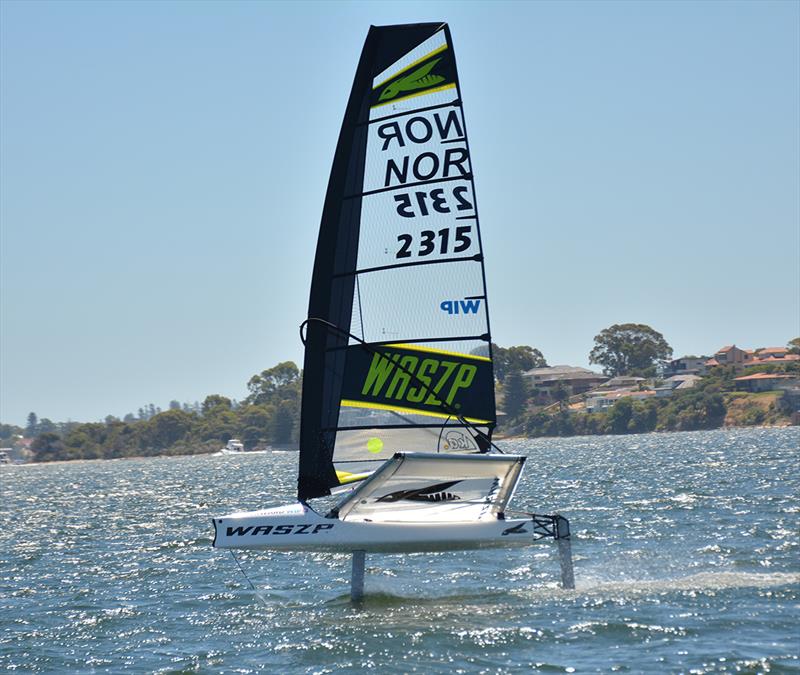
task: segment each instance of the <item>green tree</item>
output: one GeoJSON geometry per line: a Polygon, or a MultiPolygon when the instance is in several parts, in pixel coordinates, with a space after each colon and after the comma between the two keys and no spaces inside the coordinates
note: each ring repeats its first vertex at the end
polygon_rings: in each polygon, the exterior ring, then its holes
{"type": "Polygon", "coordinates": [[[629,432],[629,424],[633,415],[633,403],[630,397],[626,397],[618,400],[611,408],[608,413],[608,420],[611,433],[616,434],[624,434],[629,432]]]}
{"type": "Polygon", "coordinates": [[[170,410],[157,414],[147,421],[144,432],[144,436],[148,446],[162,450],[168,448],[186,436],[192,426],[193,419],[191,415],[181,410],[170,410]]]}
{"type": "Polygon", "coordinates": [[[34,454],[35,460],[40,462],[53,461],[61,459],[64,452],[64,445],[59,435],[53,432],[46,432],[37,436],[32,442],[30,447],[34,454]]]}
{"type": "Polygon", "coordinates": [[[295,411],[293,406],[289,402],[283,401],[276,406],[272,429],[272,441],[279,444],[287,444],[291,442],[294,423],[295,411]]]}
{"type": "Polygon", "coordinates": [[[221,407],[226,410],[230,410],[232,406],[232,402],[229,398],[219,395],[213,394],[215,395],[210,395],[205,398],[202,404],[202,411],[203,415],[209,414],[212,410],[218,407],[221,407]]]}
{"type": "Polygon", "coordinates": [[[524,410],[530,394],[527,384],[520,370],[516,369],[511,371],[507,374],[503,387],[503,406],[505,411],[510,418],[515,418],[524,410]]]}
{"type": "Polygon", "coordinates": [[[793,339],[788,342],[787,346],[789,353],[794,354],[800,354],[800,337],[798,337],[793,339]]]}
{"type": "Polygon", "coordinates": [[[559,409],[564,410],[569,397],[569,392],[562,382],[559,381],[550,393],[553,400],[559,403],[559,409]]]}
{"type": "Polygon", "coordinates": [[[0,424],[0,440],[4,441],[10,439],[23,433],[23,429],[15,425],[4,424],[0,424]]]}
{"type": "Polygon", "coordinates": [[[31,438],[37,435],[38,429],[38,418],[35,412],[30,412],[27,418],[27,423],[26,427],[25,432],[26,437],[31,438]]]}
{"type": "Polygon", "coordinates": [[[503,348],[495,344],[492,344],[493,363],[495,375],[498,381],[502,383],[508,374],[515,370],[523,372],[533,368],[546,367],[547,363],[541,352],[537,349],[526,345],[503,348]]]}
{"type": "Polygon", "coordinates": [[[275,403],[279,400],[285,400],[289,399],[298,401],[300,393],[300,372],[297,365],[290,361],[280,363],[254,376],[248,381],[247,386],[250,393],[246,402],[253,404],[275,403]]]}
{"type": "Polygon", "coordinates": [[[595,344],[589,356],[590,363],[602,365],[605,375],[614,376],[639,374],[643,376],[650,376],[655,373],[655,365],[667,361],[672,355],[672,349],[661,334],[646,324],[616,324],[604,330],[594,338],[595,344]]]}
{"type": "Polygon", "coordinates": [[[41,418],[37,426],[37,434],[48,433],[58,433],[58,426],[54,422],[47,418],[41,418]]]}

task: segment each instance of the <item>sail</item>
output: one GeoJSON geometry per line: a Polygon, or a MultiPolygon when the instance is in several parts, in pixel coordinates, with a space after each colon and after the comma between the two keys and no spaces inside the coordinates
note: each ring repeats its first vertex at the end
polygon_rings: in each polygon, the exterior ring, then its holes
{"type": "Polygon", "coordinates": [[[494,382],[484,268],[471,161],[452,42],[448,25],[428,23],[370,28],[358,66],[335,153],[318,240],[305,333],[305,352],[298,497],[302,500],[329,494],[332,488],[364,478],[397,452],[485,452],[495,424],[494,382]]]}

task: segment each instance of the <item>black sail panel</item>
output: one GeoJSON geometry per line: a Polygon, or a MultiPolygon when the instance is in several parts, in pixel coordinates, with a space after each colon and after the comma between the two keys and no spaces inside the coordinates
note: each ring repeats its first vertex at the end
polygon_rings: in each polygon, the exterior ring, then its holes
{"type": "Polygon", "coordinates": [[[397,451],[486,451],[495,422],[494,384],[485,279],[471,162],[451,38],[446,23],[371,27],[362,52],[336,150],[319,233],[306,328],[298,497],[302,500],[329,494],[332,488],[362,478],[397,451]]]}

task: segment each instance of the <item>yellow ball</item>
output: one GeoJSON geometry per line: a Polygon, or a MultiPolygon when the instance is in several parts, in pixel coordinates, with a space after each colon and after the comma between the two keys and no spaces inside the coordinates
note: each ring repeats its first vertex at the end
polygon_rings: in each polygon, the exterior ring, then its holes
{"type": "Polygon", "coordinates": [[[371,453],[375,454],[380,453],[384,446],[383,441],[378,438],[373,438],[368,439],[367,446],[367,450],[371,453]]]}

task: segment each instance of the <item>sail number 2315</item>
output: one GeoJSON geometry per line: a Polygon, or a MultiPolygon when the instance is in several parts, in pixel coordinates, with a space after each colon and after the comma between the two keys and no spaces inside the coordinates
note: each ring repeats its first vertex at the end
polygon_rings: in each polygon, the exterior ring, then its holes
{"type": "Polygon", "coordinates": [[[467,186],[459,186],[452,189],[452,200],[448,201],[448,196],[442,188],[433,189],[429,192],[425,191],[417,191],[413,193],[403,193],[395,195],[394,199],[397,203],[397,214],[408,219],[418,216],[428,216],[432,211],[440,213],[451,213],[450,205],[454,204],[457,211],[465,211],[473,209],[473,204],[464,196],[468,191],[467,186]]]}
{"type": "MultiPolygon", "coordinates": [[[[400,247],[396,254],[396,258],[409,258],[415,253],[419,256],[426,256],[431,254],[438,248],[440,254],[446,254],[451,252],[450,244],[451,234],[451,228],[443,228],[437,232],[430,230],[424,230],[419,233],[419,240],[416,252],[411,250],[414,243],[414,236],[410,234],[400,234],[397,238],[400,247]]],[[[452,253],[460,253],[469,249],[472,243],[471,235],[472,225],[455,227],[452,245],[452,253]]]]}

